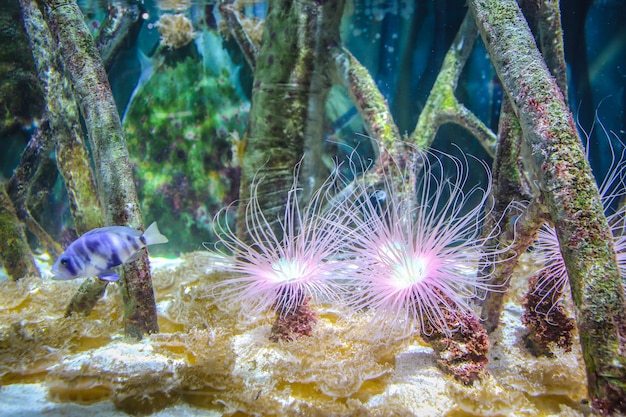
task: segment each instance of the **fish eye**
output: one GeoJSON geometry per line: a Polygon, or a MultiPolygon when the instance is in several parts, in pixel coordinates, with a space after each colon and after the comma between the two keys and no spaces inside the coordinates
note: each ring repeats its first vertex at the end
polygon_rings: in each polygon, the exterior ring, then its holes
{"type": "Polygon", "coordinates": [[[60,264],[64,266],[67,266],[69,263],[69,259],[67,258],[64,258],[60,259],[60,264]]]}

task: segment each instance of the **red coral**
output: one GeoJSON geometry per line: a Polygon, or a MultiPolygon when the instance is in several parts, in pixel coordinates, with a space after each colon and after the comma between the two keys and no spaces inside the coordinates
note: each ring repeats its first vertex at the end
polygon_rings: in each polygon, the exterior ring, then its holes
{"type": "Polygon", "coordinates": [[[318,319],[317,314],[311,310],[307,298],[293,311],[286,313],[278,313],[276,320],[272,327],[270,340],[276,342],[280,340],[287,341],[292,341],[302,336],[310,336],[318,319]]]}
{"type": "MultiPolygon", "coordinates": [[[[540,275],[530,278],[530,289],[523,304],[525,311],[522,317],[522,322],[530,332],[526,336],[526,344],[528,349],[537,356],[552,356],[549,346],[553,344],[563,349],[567,352],[571,351],[572,345],[572,332],[575,327],[575,321],[568,316],[563,306],[557,303],[561,297],[562,287],[549,289],[555,293],[545,296],[546,287],[538,287],[538,283],[545,279],[540,275]]],[[[548,273],[547,269],[542,273],[548,273]]]]}
{"type": "MultiPolygon", "coordinates": [[[[490,344],[486,331],[477,318],[469,313],[461,311],[454,312],[446,310],[450,328],[459,329],[452,333],[446,333],[439,331],[436,327],[432,327],[432,333],[424,336],[424,337],[439,354],[438,364],[442,369],[451,374],[460,382],[466,385],[471,385],[475,380],[480,378],[486,374],[485,366],[488,362],[487,356],[490,344]]],[[[448,299],[445,304],[455,305],[448,299]]]]}

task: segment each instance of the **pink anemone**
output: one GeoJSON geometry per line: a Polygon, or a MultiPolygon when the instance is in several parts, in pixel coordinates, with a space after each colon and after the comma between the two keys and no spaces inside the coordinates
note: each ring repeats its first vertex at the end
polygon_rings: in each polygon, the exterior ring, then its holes
{"type": "Polygon", "coordinates": [[[245,216],[246,238],[240,238],[222,217],[228,215],[223,212],[216,216],[216,233],[219,239],[216,246],[226,259],[224,269],[233,274],[215,286],[220,301],[227,303],[235,302],[241,305],[241,314],[257,316],[269,310],[273,310],[280,315],[291,313],[310,299],[313,303],[337,299],[341,288],[334,279],[337,265],[332,261],[341,248],[341,243],[345,234],[345,223],[338,219],[339,212],[335,210],[322,211],[332,180],[328,180],[312,197],[309,203],[301,207],[296,175],[292,186],[288,193],[283,216],[278,219],[279,230],[275,231],[270,220],[266,218],[260,206],[257,193],[258,181],[253,182],[251,196],[246,206],[245,216]]]}
{"type": "MultiPolygon", "coordinates": [[[[374,309],[374,324],[382,333],[391,326],[399,326],[405,336],[414,332],[429,334],[435,331],[450,335],[464,320],[463,315],[473,315],[472,300],[494,288],[489,283],[489,270],[483,267],[483,259],[496,249],[485,245],[490,236],[482,234],[482,224],[489,212],[486,208],[490,187],[468,186],[469,160],[465,157],[459,158],[447,154],[431,152],[427,153],[416,153],[416,159],[423,164],[420,172],[403,172],[396,164],[383,175],[384,180],[379,190],[373,190],[358,182],[356,197],[360,203],[359,210],[349,207],[345,208],[357,230],[351,237],[349,251],[355,259],[351,274],[355,288],[348,300],[349,304],[360,309],[374,309]],[[443,170],[451,168],[454,175],[448,177],[443,170]],[[418,179],[415,188],[409,178],[414,176],[418,179]]],[[[484,163],[476,161],[486,173],[490,184],[490,171],[484,163]]]]}

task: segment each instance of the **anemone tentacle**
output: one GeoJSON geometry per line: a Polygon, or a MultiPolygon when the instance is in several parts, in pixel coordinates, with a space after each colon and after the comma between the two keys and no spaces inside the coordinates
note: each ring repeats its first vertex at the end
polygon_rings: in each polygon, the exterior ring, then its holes
{"type": "Polygon", "coordinates": [[[336,209],[322,210],[334,181],[333,177],[329,178],[303,207],[298,200],[300,190],[297,185],[298,171],[296,166],[293,184],[289,191],[283,215],[278,221],[281,233],[276,233],[262,211],[257,198],[259,180],[253,181],[251,197],[245,209],[246,240],[239,237],[227,224],[228,209],[217,214],[215,223],[218,240],[215,248],[227,259],[223,267],[233,275],[214,286],[216,296],[225,303],[236,302],[241,305],[241,315],[256,316],[272,310],[281,317],[297,310],[301,305],[309,300],[315,303],[324,300],[337,300],[342,289],[333,278],[336,266],[332,261],[341,249],[342,242],[347,232],[346,222],[339,218],[342,214],[336,209]]]}
{"type": "MultiPolygon", "coordinates": [[[[399,326],[405,335],[416,332],[427,333],[434,330],[448,335],[456,330],[457,319],[466,314],[473,315],[472,300],[482,293],[496,289],[489,283],[490,273],[477,274],[486,251],[503,250],[485,246],[489,236],[481,236],[482,224],[488,213],[486,209],[490,187],[468,186],[469,161],[466,156],[460,157],[433,151],[416,155],[424,165],[414,191],[408,178],[417,178],[409,171],[403,171],[397,166],[385,173],[381,186],[387,198],[383,204],[371,197],[375,191],[358,182],[355,187],[358,211],[346,205],[345,211],[358,231],[352,235],[348,252],[352,254],[356,267],[350,270],[355,289],[347,302],[358,309],[374,309],[374,324],[383,334],[388,326],[399,326]],[[444,169],[445,161],[451,162],[456,171],[454,176],[445,176],[444,169]],[[469,204],[476,199],[478,204],[469,204]]],[[[489,177],[490,173],[486,164],[479,162],[489,177]]]]}

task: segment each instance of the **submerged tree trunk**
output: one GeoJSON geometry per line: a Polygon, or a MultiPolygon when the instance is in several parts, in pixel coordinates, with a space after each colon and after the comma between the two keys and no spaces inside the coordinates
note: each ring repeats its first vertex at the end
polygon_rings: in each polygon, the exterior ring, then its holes
{"type": "Polygon", "coordinates": [[[417,124],[410,138],[411,142],[415,144],[418,149],[426,150],[431,146],[441,125],[448,123],[454,123],[465,128],[473,134],[490,156],[494,156],[496,143],[496,136],[481,120],[456,99],[455,92],[460,76],[471,53],[478,34],[475,22],[468,11],[445,57],[438,75],[418,120],[417,124]]]}
{"type": "MultiPolygon", "coordinates": [[[[80,235],[94,228],[103,226],[102,212],[95,188],[95,180],[92,170],[88,153],[80,124],[79,111],[73,94],[65,76],[58,55],[48,52],[54,49],[53,37],[35,0],[20,0],[22,15],[32,51],[40,82],[44,85],[46,100],[46,116],[49,121],[50,129],[46,131],[46,142],[55,140],[57,166],[64,179],[76,231],[80,235]]],[[[48,147],[53,147],[51,142],[48,147]]]]}
{"type": "MultiPolygon", "coordinates": [[[[333,63],[329,52],[330,48],[340,42],[339,25],[343,11],[344,0],[319,3],[311,0],[273,0],[269,3],[262,44],[256,62],[250,117],[245,153],[242,164],[241,196],[244,200],[250,195],[250,186],[254,179],[259,183],[258,194],[260,206],[270,223],[275,223],[284,210],[287,194],[293,182],[294,168],[302,159],[301,177],[305,195],[310,195],[323,177],[318,174],[321,170],[322,129],[326,97],[331,86],[330,74],[333,63]]],[[[245,205],[241,205],[244,209],[240,210],[239,225],[244,225],[245,205]]],[[[278,227],[275,231],[279,237],[281,233],[278,227]]]]}
{"type": "Polygon", "coordinates": [[[0,183],[0,258],[8,274],[14,281],[29,275],[39,276],[39,272],[34,262],[34,259],[27,242],[22,223],[18,220],[17,215],[10,199],[6,191],[4,184],[0,183]]]}
{"type": "Polygon", "coordinates": [[[538,230],[545,221],[547,208],[532,195],[520,166],[522,131],[508,98],[504,97],[502,101],[498,135],[499,139],[494,160],[492,181],[493,187],[493,209],[488,219],[488,223],[485,229],[489,234],[499,222],[502,232],[490,239],[488,245],[499,245],[507,250],[486,261],[491,265],[492,283],[503,291],[489,291],[483,303],[481,315],[484,320],[486,330],[490,333],[497,329],[504,304],[505,291],[510,285],[510,279],[519,262],[519,254],[523,254],[535,240],[538,230]],[[520,203],[529,200],[529,204],[520,203]]]}
{"type": "MultiPolygon", "coordinates": [[[[326,177],[321,159],[323,119],[326,99],[331,86],[330,74],[334,64],[331,58],[330,48],[340,43],[339,25],[343,12],[344,0],[318,2],[311,0],[270,0],[268,8],[262,44],[255,63],[255,75],[246,147],[243,159],[240,197],[244,202],[254,191],[259,202],[260,209],[278,238],[282,238],[281,224],[289,191],[293,183],[296,166],[301,162],[299,181],[303,189],[302,198],[307,200],[326,177]]],[[[243,240],[247,240],[246,220],[246,204],[240,204],[237,232],[243,240]]],[[[294,314],[303,306],[295,305],[294,314]]],[[[315,315],[307,315],[309,321],[314,319],[315,315]]]]}
{"type": "Polygon", "coordinates": [[[612,235],[607,223],[596,183],[587,160],[573,120],[560,89],[545,64],[516,0],[470,0],[469,4],[493,63],[522,127],[524,162],[537,180],[543,198],[556,229],[569,278],[587,373],[589,393],[596,410],[609,413],[626,411],[626,308],[623,286],[616,263],[612,235]]]}
{"type": "Polygon", "coordinates": [[[38,240],[51,257],[56,257],[63,252],[62,247],[48,234],[31,213],[28,204],[31,188],[40,181],[42,177],[40,167],[49,163],[46,160],[53,147],[51,139],[51,128],[48,120],[43,120],[31,137],[20,158],[20,162],[6,186],[7,191],[11,199],[19,220],[23,222],[27,228],[38,240]]]}
{"type": "MultiPolygon", "coordinates": [[[[135,189],[132,170],[120,120],[105,71],[91,34],[86,26],[83,15],[75,2],[71,0],[45,0],[48,14],[47,19],[49,26],[57,38],[65,63],[65,67],[71,78],[87,128],[94,158],[99,194],[102,197],[108,224],[117,225],[126,225],[141,230],[143,223],[135,189]]],[[[148,256],[146,252],[142,257],[136,261],[125,265],[122,281],[122,290],[125,306],[125,331],[127,335],[139,338],[144,334],[158,331],[156,307],[149,266],[148,256]]]]}

